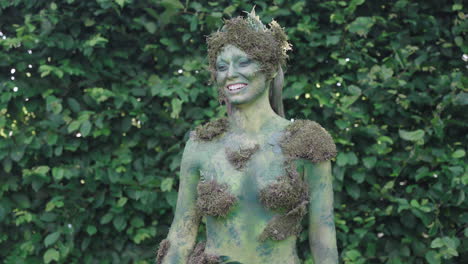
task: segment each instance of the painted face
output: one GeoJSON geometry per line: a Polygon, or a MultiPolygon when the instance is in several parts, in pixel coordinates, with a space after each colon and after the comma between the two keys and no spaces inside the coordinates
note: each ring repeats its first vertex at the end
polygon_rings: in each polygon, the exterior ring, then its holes
{"type": "Polygon", "coordinates": [[[216,66],[216,81],[218,89],[222,90],[231,104],[239,105],[251,102],[258,98],[261,94],[267,90],[266,80],[266,76],[261,69],[259,62],[252,59],[244,52],[238,48],[232,45],[226,45],[217,57],[216,66]]]}

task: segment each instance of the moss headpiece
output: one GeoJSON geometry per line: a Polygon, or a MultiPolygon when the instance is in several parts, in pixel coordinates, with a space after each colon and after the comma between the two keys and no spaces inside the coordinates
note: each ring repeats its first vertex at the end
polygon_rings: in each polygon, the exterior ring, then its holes
{"type": "Polygon", "coordinates": [[[257,17],[253,9],[245,19],[242,17],[238,17],[227,20],[221,30],[213,33],[207,37],[209,66],[212,73],[216,72],[216,59],[223,47],[230,44],[242,50],[249,55],[253,59],[259,61],[264,72],[268,74],[272,74],[276,72],[279,66],[284,66],[288,57],[286,52],[291,49],[291,45],[287,40],[287,36],[284,31],[274,19],[270,24],[268,29],[261,21],[258,15],[257,17]]]}

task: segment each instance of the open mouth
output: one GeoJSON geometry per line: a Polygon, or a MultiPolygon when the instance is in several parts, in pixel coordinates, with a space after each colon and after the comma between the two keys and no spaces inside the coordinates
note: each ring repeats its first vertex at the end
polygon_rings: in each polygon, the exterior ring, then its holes
{"type": "Polygon", "coordinates": [[[233,92],[238,91],[247,86],[247,84],[245,83],[237,83],[233,84],[227,85],[227,89],[231,92],[233,92]]]}

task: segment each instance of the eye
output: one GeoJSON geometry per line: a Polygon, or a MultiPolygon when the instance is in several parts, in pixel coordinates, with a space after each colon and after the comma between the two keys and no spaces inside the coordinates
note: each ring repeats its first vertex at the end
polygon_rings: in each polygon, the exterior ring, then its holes
{"type": "Polygon", "coordinates": [[[244,59],[240,60],[239,64],[241,67],[245,67],[251,64],[252,61],[249,59],[244,59]]]}
{"type": "Polygon", "coordinates": [[[226,71],[227,70],[227,66],[223,64],[219,64],[216,66],[218,72],[219,71],[226,71]]]}

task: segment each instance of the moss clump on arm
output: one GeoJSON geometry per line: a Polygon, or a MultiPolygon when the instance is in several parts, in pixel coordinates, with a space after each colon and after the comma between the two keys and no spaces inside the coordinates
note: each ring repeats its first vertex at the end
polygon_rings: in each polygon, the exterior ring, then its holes
{"type": "Polygon", "coordinates": [[[226,184],[220,184],[213,180],[204,182],[200,182],[197,187],[198,195],[197,204],[197,208],[202,214],[220,217],[225,217],[228,213],[231,208],[236,202],[237,198],[230,193],[226,184]]]}
{"type": "Polygon", "coordinates": [[[219,256],[211,255],[204,253],[206,244],[205,242],[199,242],[194,249],[189,258],[188,263],[189,264],[214,264],[221,263],[221,259],[219,256]]]}
{"type": "Polygon", "coordinates": [[[195,130],[194,132],[195,139],[201,140],[204,141],[209,141],[227,131],[229,124],[227,118],[222,118],[217,120],[209,122],[203,125],[198,126],[195,130]]]}
{"type": "Polygon", "coordinates": [[[287,127],[280,144],[285,155],[294,159],[300,158],[309,160],[314,163],[326,161],[336,156],[336,147],[330,134],[316,122],[307,120],[296,120],[287,127]]]}
{"type": "Polygon", "coordinates": [[[157,250],[156,264],[161,264],[168,251],[170,247],[170,243],[169,240],[165,239],[164,240],[163,239],[159,245],[158,252],[157,250]]]}
{"type": "Polygon", "coordinates": [[[256,144],[250,147],[241,147],[236,150],[231,150],[233,149],[227,148],[225,150],[226,156],[231,165],[236,169],[239,170],[243,168],[253,154],[259,149],[259,146],[260,145],[256,144]]]}

